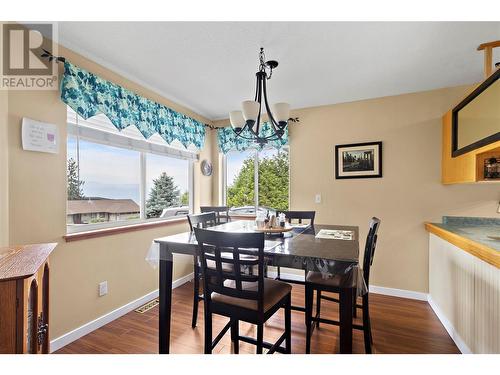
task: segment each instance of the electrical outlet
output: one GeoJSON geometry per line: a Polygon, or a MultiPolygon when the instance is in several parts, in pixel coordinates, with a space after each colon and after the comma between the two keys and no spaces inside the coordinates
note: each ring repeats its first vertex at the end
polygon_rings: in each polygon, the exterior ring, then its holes
{"type": "Polygon", "coordinates": [[[321,204],[321,195],[322,194],[318,193],[315,195],[315,203],[319,204],[320,202],[321,204]]]}
{"type": "Polygon", "coordinates": [[[100,297],[106,295],[108,292],[108,288],[107,281],[102,281],[104,282],[99,283],[99,295],[100,297]]]}

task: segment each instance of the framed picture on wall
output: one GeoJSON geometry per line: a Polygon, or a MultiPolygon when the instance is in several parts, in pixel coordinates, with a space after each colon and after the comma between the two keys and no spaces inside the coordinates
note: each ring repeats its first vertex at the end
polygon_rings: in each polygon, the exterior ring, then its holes
{"type": "Polygon", "coordinates": [[[335,179],[341,179],[364,178],[378,178],[382,177],[382,142],[372,142],[352,144],[336,145],[335,148],[335,179]]]}

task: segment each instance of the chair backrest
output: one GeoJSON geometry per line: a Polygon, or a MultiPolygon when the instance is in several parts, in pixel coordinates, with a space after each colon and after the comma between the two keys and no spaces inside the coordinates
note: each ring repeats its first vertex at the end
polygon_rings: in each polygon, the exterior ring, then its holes
{"type": "Polygon", "coordinates": [[[256,301],[259,313],[263,313],[264,279],[264,233],[231,233],[195,228],[195,234],[198,244],[201,261],[201,267],[204,284],[204,294],[210,304],[210,297],[213,292],[232,297],[256,301]],[[258,266],[258,275],[243,274],[241,266],[247,266],[251,267],[258,266]],[[257,283],[257,288],[243,289],[243,282],[257,283]],[[224,280],[234,280],[234,288],[225,285],[224,280]],[[239,257],[242,255],[252,255],[252,257],[239,257]],[[209,268],[207,261],[213,261],[209,268]]]}
{"type": "Polygon", "coordinates": [[[205,228],[213,226],[217,225],[216,224],[216,216],[215,212],[206,212],[208,213],[195,214],[191,214],[187,215],[190,228],[191,232],[195,227],[200,228],[205,228]]]}
{"type": "Polygon", "coordinates": [[[286,217],[288,222],[291,223],[293,219],[294,220],[298,220],[298,224],[302,224],[302,220],[309,220],[311,226],[314,226],[315,213],[317,212],[313,211],[279,211],[279,213],[284,213],[286,217]]]}
{"type": "Polygon", "coordinates": [[[374,217],[371,219],[369,231],[366,240],[365,249],[363,263],[363,276],[368,287],[369,283],[370,269],[373,262],[374,255],[378,236],[377,234],[380,224],[380,219],[374,217]]]}
{"type": "Polygon", "coordinates": [[[200,206],[200,210],[202,213],[209,212],[215,212],[216,216],[216,223],[218,224],[225,223],[229,221],[229,207],[227,206],[200,206]],[[223,219],[225,220],[220,220],[223,219]]]}

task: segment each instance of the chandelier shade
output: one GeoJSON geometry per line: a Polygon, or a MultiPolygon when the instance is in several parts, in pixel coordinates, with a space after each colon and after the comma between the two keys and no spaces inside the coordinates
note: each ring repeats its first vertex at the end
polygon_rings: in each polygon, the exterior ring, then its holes
{"type": "Polygon", "coordinates": [[[280,125],[283,123],[287,123],[290,116],[290,105],[287,103],[277,103],[273,105],[273,112],[272,110],[275,119],[278,123],[280,125]]]}
{"type": "Polygon", "coordinates": [[[248,100],[242,102],[243,116],[246,122],[251,121],[255,122],[256,121],[260,111],[260,103],[255,101],[248,100]]]}
{"type": "Polygon", "coordinates": [[[245,125],[245,119],[244,119],[242,111],[231,111],[229,117],[230,115],[230,121],[231,125],[235,130],[240,131],[245,125]]]}

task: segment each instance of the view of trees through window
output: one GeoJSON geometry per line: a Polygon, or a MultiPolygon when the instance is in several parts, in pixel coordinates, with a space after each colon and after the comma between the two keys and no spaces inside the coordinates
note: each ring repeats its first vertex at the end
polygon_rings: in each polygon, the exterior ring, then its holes
{"type": "Polygon", "coordinates": [[[145,192],[145,211],[142,217],[149,218],[166,218],[189,213],[189,161],[160,155],[144,153],[146,181],[141,180],[141,152],[95,143],[69,136],[67,146],[67,224],[71,226],[139,219],[141,215],[141,203],[140,194],[142,188],[145,192]]]}
{"type": "Polygon", "coordinates": [[[244,213],[254,213],[256,204],[262,210],[270,209],[279,210],[287,210],[289,203],[289,163],[288,152],[286,149],[280,150],[269,149],[261,151],[229,152],[227,155],[227,184],[226,205],[233,207],[233,211],[244,213]],[[255,185],[256,179],[258,184],[258,201],[255,203],[255,185]],[[258,157],[258,170],[255,174],[255,157],[258,157]]]}

